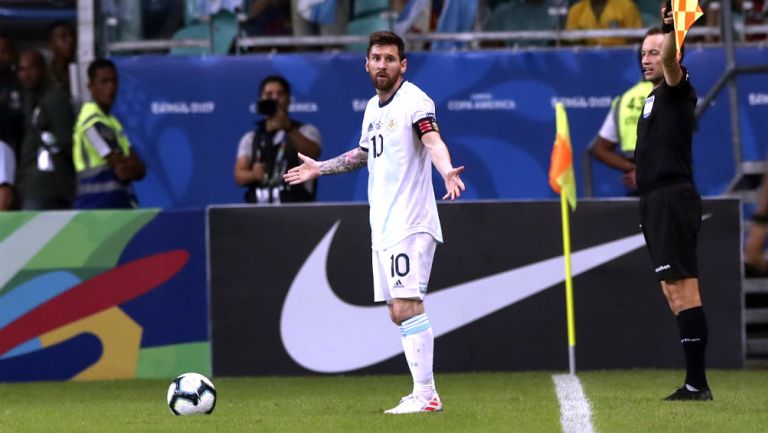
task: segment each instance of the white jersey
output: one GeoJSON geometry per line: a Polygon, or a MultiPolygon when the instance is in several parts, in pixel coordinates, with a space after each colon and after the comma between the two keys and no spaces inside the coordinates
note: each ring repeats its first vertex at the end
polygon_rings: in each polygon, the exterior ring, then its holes
{"type": "Polygon", "coordinates": [[[428,117],[435,118],[434,103],[422,90],[405,80],[401,86],[389,100],[380,105],[378,96],[374,96],[367,104],[364,116],[359,146],[368,153],[368,195],[370,207],[370,220],[373,250],[380,250],[393,246],[413,233],[427,232],[439,242],[443,241],[432,181],[432,163],[426,148],[417,135],[414,128],[416,122],[428,117]]]}

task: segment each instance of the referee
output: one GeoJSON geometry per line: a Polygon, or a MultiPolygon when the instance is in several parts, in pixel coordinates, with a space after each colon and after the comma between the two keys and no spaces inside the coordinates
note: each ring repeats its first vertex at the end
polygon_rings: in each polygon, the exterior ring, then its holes
{"type": "Polygon", "coordinates": [[[705,371],[705,351],[707,340],[707,324],[700,295],[696,251],[702,213],[701,199],[693,183],[691,147],[695,120],[696,93],[689,80],[687,69],[681,66],[677,54],[672,18],[668,2],[666,7],[662,8],[663,29],[653,28],[646,33],[641,47],[641,61],[645,79],[653,83],[653,90],[647,97],[637,126],[636,167],[636,178],[640,199],[640,213],[642,228],[654,270],[672,311],[676,316],[686,364],[686,375],[684,384],[664,400],[712,400],[712,394],[707,383],[705,371]]]}

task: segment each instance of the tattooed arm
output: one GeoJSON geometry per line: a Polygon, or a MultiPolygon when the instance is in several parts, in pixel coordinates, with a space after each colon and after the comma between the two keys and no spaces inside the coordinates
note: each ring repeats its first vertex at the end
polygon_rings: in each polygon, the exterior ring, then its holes
{"type": "Polygon", "coordinates": [[[299,158],[304,162],[299,166],[295,167],[287,171],[283,177],[285,182],[291,185],[299,184],[316,178],[323,175],[349,172],[364,166],[367,164],[368,154],[359,147],[334,158],[324,161],[316,161],[306,156],[299,153],[299,158]]]}

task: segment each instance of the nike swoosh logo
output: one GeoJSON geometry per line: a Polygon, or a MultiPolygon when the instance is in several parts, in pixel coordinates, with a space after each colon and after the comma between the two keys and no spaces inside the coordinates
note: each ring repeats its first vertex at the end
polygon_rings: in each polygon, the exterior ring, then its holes
{"type": "MultiPolygon", "coordinates": [[[[357,306],[344,302],[332,290],[326,274],[326,263],[330,244],[339,225],[338,221],[326,234],[304,263],[290,287],[281,313],[281,336],[285,349],[295,362],[309,370],[324,373],[337,373],[363,368],[383,361],[401,353],[402,347],[394,325],[390,321],[386,305],[374,306],[357,306]]],[[[486,277],[453,286],[427,295],[425,302],[435,337],[441,336],[526,298],[532,296],[564,281],[563,256],[559,256],[486,277]]],[[[571,257],[573,277],[637,249],[645,244],[641,233],[574,252],[571,257]]],[[[370,287],[370,282],[361,283],[361,287],[370,287]]]]}

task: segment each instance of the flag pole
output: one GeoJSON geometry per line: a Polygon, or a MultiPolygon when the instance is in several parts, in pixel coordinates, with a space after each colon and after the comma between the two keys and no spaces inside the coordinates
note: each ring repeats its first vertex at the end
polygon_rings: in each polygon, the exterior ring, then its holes
{"type": "Polygon", "coordinates": [[[568,345],[569,361],[569,371],[571,375],[575,375],[575,333],[573,292],[571,268],[571,257],[568,203],[563,189],[560,194],[563,241],[565,273],[566,304],[567,318],[568,345]]]}

